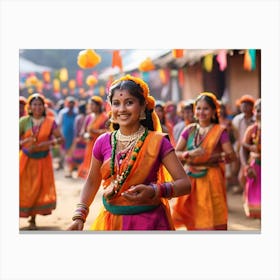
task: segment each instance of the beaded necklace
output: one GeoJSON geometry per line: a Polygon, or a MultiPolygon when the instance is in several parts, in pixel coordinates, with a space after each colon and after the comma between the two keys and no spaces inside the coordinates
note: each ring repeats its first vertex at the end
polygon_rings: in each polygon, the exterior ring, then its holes
{"type": "Polygon", "coordinates": [[[34,142],[37,142],[39,133],[40,131],[41,126],[44,120],[44,117],[39,118],[41,119],[36,119],[32,117],[31,120],[31,124],[32,126],[31,131],[32,137],[34,142]]]}
{"type": "Polygon", "coordinates": [[[213,124],[211,124],[208,126],[204,128],[200,126],[197,124],[195,128],[194,136],[193,141],[193,145],[191,145],[195,148],[198,148],[201,144],[210,130],[212,128],[213,124]],[[200,133],[200,130],[202,130],[202,133],[200,133]]]}
{"type": "Polygon", "coordinates": [[[148,134],[148,129],[146,128],[144,132],[135,145],[130,157],[127,167],[121,174],[117,174],[116,178],[114,178],[115,173],[115,166],[117,142],[117,132],[116,130],[113,134],[113,146],[111,159],[110,164],[112,182],[111,183],[113,188],[113,192],[110,198],[116,194],[117,194],[120,189],[128,176],[130,173],[139,152],[144,142],[144,141],[148,134]]]}

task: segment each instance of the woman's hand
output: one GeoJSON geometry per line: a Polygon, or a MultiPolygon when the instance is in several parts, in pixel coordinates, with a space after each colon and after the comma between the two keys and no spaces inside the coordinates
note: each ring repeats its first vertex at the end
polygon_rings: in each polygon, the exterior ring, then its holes
{"type": "Polygon", "coordinates": [[[123,196],[127,199],[131,201],[140,202],[142,203],[149,202],[154,198],[155,194],[155,192],[152,186],[149,185],[139,184],[140,185],[132,186],[126,191],[121,194],[123,196]]]}
{"type": "Polygon", "coordinates": [[[84,223],[81,219],[77,219],[73,221],[71,225],[67,228],[67,231],[77,230],[81,230],[79,231],[83,230],[84,224],[84,223]]]}

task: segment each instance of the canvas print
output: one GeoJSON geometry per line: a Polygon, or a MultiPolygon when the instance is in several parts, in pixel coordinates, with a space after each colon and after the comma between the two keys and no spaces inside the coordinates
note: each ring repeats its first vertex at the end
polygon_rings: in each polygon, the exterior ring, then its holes
{"type": "Polygon", "coordinates": [[[68,233],[95,232],[140,232],[147,233],[153,231],[168,233],[213,232],[261,232],[261,49],[177,49],[19,49],[19,233],[29,233],[54,231],[68,233]]]}

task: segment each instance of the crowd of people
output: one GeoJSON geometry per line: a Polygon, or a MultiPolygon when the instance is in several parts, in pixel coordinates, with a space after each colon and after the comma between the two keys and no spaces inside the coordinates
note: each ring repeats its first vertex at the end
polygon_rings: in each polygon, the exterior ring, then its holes
{"type": "Polygon", "coordinates": [[[27,99],[20,95],[19,103],[20,107],[19,121],[20,137],[20,217],[29,218],[30,229],[36,229],[36,215],[49,215],[56,207],[56,194],[53,158],[59,159],[58,169],[64,169],[64,177],[74,180],[73,171],[84,181],[79,200],[69,225],[68,230],[82,230],[92,204],[99,189],[103,190],[102,201],[103,205],[90,230],[175,230],[183,228],[187,230],[228,230],[228,213],[227,192],[242,193],[244,206],[244,216],[261,219],[261,99],[255,100],[251,95],[243,95],[236,103],[238,110],[234,115],[229,115],[226,106],[212,92],[200,92],[194,100],[185,100],[178,103],[155,100],[146,81],[128,74],[111,83],[106,101],[96,95],[89,97],[88,102],[76,100],[72,95],[54,105],[40,93],[31,94],[27,99]]]}

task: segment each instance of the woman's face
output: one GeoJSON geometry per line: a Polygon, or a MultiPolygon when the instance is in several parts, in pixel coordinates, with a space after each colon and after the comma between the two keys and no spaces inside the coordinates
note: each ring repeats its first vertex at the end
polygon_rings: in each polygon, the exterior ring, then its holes
{"type": "Polygon", "coordinates": [[[215,113],[215,111],[206,101],[202,99],[197,102],[195,109],[195,115],[199,122],[200,123],[206,124],[210,124],[211,122],[211,118],[214,117],[215,113]]]}
{"type": "Polygon", "coordinates": [[[35,118],[37,117],[41,117],[43,114],[45,110],[44,104],[42,100],[38,98],[34,99],[33,99],[30,104],[30,108],[32,112],[32,114],[35,118]]]}
{"type": "Polygon", "coordinates": [[[115,90],[114,95],[113,95],[111,104],[112,114],[113,119],[120,125],[120,128],[124,128],[132,130],[137,129],[138,129],[140,122],[139,118],[140,118],[141,111],[143,111],[145,106],[141,106],[139,100],[135,97],[130,94],[127,90],[115,90]]]}

